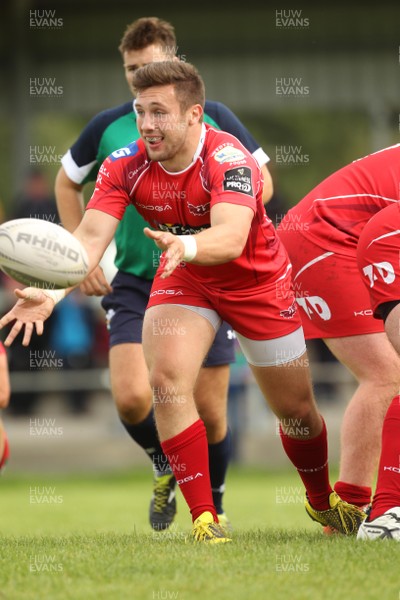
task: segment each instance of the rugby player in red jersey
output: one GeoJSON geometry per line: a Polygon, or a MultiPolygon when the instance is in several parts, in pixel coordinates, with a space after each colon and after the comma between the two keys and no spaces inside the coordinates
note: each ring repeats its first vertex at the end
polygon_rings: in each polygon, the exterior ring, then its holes
{"type": "MultiPolygon", "coordinates": [[[[291,267],[286,252],[265,212],[262,200],[262,176],[256,160],[235,137],[203,123],[204,84],[196,69],[188,63],[170,61],[148,64],[133,75],[140,140],[111,154],[103,164],[84,217],[74,234],[86,248],[92,270],[97,265],[128,205],[133,204],[155,230],[146,227],[145,232],[164,253],[153,284],[143,328],[143,346],[153,392],[156,423],[161,444],[192,515],[194,540],[216,543],[231,541],[219,523],[211,493],[206,432],[195,405],[193,394],[199,371],[220,324],[224,318],[232,325],[260,388],[280,422],[281,440],[286,453],[298,471],[307,491],[306,509],[311,518],[324,525],[334,526],[346,534],[355,534],[365,515],[355,507],[342,501],[329,484],[326,428],[313,396],[303,333],[293,293],[279,294],[280,287],[290,290],[291,267]],[[173,182],[177,194],[167,205],[156,191],[173,182]],[[157,335],[156,330],[163,323],[173,323],[179,331],[157,335]]],[[[34,327],[40,334],[45,319],[64,292],[29,288],[15,293],[20,300],[0,321],[0,327],[16,320],[5,342],[9,345],[24,326],[23,344],[28,344],[34,327]]]]}
{"type": "MultiPolygon", "coordinates": [[[[396,201],[380,211],[371,218],[361,233],[357,249],[357,257],[360,274],[369,293],[374,316],[384,323],[386,333],[396,352],[400,355],[400,205],[396,201]]],[[[358,534],[358,539],[371,540],[391,538],[400,541],[400,395],[395,395],[385,416],[382,432],[382,444],[377,483],[370,513],[365,521],[361,524],[358,534]]],[[[396,154],[392,154],[386,164],[386,168],[390,171],[390,164],[395,163],[397,170],[400,153],[400,148],[398,145],[396,154]]]]}
{"type": "MultiPolygon", "coordinates": [[[[134,207],[130,205],[117,229],[115,237],[117,273],[109,286],[99,266],[81,285],[81,290],[88,295],[104,296],[102,300],[109,332],[109,362],[112,393],[122,423],[132,440],[142,447],[153,463],[154,481],[149,513],[150,525],[157,530],[167,529],[176,514],[175,479],[158,439],[152,406],[152,394],[142,348],[142,328],[145,310],[160,254],[152,241],[142,235],[146,222],[134,207]]],[[[95,181],[101,164],[114,151],[139,138],[132,98],[128,102],[101,112],[88,123],[76,141],[63,157],[55,187],[58,209],[63,225],[72,232],[77,227],[84,213],[83,188],[88,181],[95,181]]],[[[209,449],[210,472],[214,502],[221,522],[229,524],[223,505],[225,479],[231,452],[231,437],[227,422],[227,406],[230,363],[234,362],[234,336],[230,325],[224,323],[220,327],[200,372],[195,393],[196,405],[206,426],[209,449]]],[[[176,60],[177,42],[173,25],[156,17],[144,17],[134,21],[126,28],[119,47],[129,89],[133,93],[131,82],[133,74],[139,67],[154,61],[176,60]]],[[[237,137],[259,162],[264,178],[263,201],[268,203],[272,194],[272,181],[266,165],[269,158],[236,116],[224,104],[206,99],[204,110],[204,121],[237,137]]],[[[164,189],[155,192],[166,201],[176,194],[172,185],[164,189]]]]}
{"type": "MultiPolygon", "coordinates": [[[[278,233],[288,251],[293,267],[293,282],[298,304],[301,308],[302,321],[306,339],[321,338],[332,352],[356,377],[358,386],[345,412],[341,429],[341,460],[339,478],[334,487],[338,494],[347,501],[361,507],[368,505],[371,499],[371,489],[380,453],[382,424],[388,406],[393,397],[398,394],[400,381],[400,359],[387,338],[382,320],[374,319],[367,290],[358,272],[356,254],[359,237],[370,218],[391,205],[397,206],[400,199],[400,144],[359,159],[332,174],[318,185],[288,212],[278,227],[278,233]]],[[[377,265],[370,274],[372,278],[385,279],[391,275],[377,265]]]]}

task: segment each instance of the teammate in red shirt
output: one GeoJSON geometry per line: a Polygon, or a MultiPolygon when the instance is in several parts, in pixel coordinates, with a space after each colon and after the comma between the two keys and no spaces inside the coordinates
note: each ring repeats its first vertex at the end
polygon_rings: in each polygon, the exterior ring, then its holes
{"type": "MultiPolygon", "coordinates": [[[[8,362],[6,352],[3,344],[0,341],[0,410],[6,408],[9,402],[10,396],[10,386],[8,362]]],[[[9,444],[7,436],[1,417],[0,418],[0,472],[2,471],[9,457],[9,444]]]]}
{"type": "MultiPolygon", "coordinates": [[[[126,206],[132,201],[157,231],[146,228],[145,232],[164,253],[153,287],[143,326],[143,347],[153,391],[157,427],[161,444],[192,514],[194,539],[214,543],[231,541],[218,522],[210,486],[206,432],[195,406],[193,392],[200,368],[222,319],[226,319],[236,330],[241,346],[262,391],[281,423],[281,438],[286,453],[297,469],[307,491],[306,510],[313,519],[324,525],[335,526],[344,533],[355,533],[365,515],[355,507],[343,502],[329,484],[326,429],[313,398],[303,333],[290,284],[290,266],[287,255],[262,205],[262,180],[257,162],[235,137],[203,126],[204,85],[194,66],[181,62],[160,62],[146,65],[134,74],[137,120],[141,141],[114,153],[103,163],[91,201],[75,235],[87,249],[91,269],[96,266],[113,235],[126,206]],[[168,200],[159,195],[166,183],[174,192],[168,200]],[[283,287],[287,294],[276,293],[283,287]]],[[[34,324],[39,333],[59,294],[28,288],[15,293],[20,299],[11,311],[0,320],[0,327],[17,319],[5,342],[9,345],[25,324],[24,344],[28,344],[34,324]]]]}
{"type": "MultiPolygon", "coordinates": [[[[388,337],[398,355],[400,355],[400,259],[400,207],[398,202],[385,208],[371,218],[361,233],[357,250],[357,257],[360,274],[369,293],[374,316],[383,322],[388,337]]],[[[369,540],[392,538],[400,541],[400,394],[393,398],[385,417],[382,432],[382,445],[377,484],[370,514],[360,527],[357,538],[369,540]]]]}
{"type": "MultiPolygon", "coordinates": [[[[391,400],[398,392],[400,381],[400,360],[386,336],[382,322],[373,318],[368,292],[358,273],[356,253],[359,236],[372,216],[390,206],[397,207],[400,197],[400,144],[359,159],[339,170],[323,181],[289,211],[278,227],[278,232],[289,254],[293,267],[293,283],[298,303],[301,307],[302,321],[306,339],[322,338],[332,352],[356,377],[359,385],[344,415],[341,433],[341,461],[339,479],[334,489],[346,500],[361,507],[367,505],[371,498],[371,487],[379,457],[383,417],[391,400]]],[[[385,277],[385,272],[374,269],[373,277],[385,277]]]]}

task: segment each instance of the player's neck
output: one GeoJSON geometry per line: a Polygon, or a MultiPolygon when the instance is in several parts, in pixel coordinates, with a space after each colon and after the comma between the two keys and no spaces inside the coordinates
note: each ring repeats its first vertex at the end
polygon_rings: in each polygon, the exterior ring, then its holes
{"type": "Polygon", "coordinates": [[[165,161],[160,161],[164,169],[169,172],[178,172],[183,171],[188,168],[191,164],[195,162],[203,146],[206,129],[203,123],[199,123],[189,129],[188,135],[184,144],[176,156],[169,160],[165,161]]]}

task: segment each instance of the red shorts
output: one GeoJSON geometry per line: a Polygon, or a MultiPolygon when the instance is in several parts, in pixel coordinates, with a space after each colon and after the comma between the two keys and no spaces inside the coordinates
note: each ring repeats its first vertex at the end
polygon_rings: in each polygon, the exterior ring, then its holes
{"type": "Polygon", "coordinates": [[[187,268],[177,268],[167,279],[161,279],[158,271],[153,281],[148,307],[167,303],[172,304],[183,304],[211,309],[217,312],[221,319],[227,321],[235,331],[252,340],[267,340],[281,337],[293,332],[301,326],[301,319],[299,315],[291,286],[290,268],[288,263],[274,282],[269,281],[259,285],[254,285],[243,290],[226,290],[217,288],[204,283],[200,280],[187,268]]]}
{"type": "Polygon", "coordinates": [[[400,211],[397,203],[382,210],[371,218],[363,230],[359,240],[357,251],[357,258],[359,270],[370,297],[370,301],[375,317],[381,319],[378,308],[382,303],[400,300],[400,211]]]}
{"type": "Polygon", "coordinates": [[[293,266],[292,276],[293,286],[297,301],[300,306],[304,332],[306,339],[322,338],[335,338],[380,332],[384,330],[382,323],[373,318],[369,297],[358,271],[356,256],[356,250],[353,257],[341,255],[318,246],[296,231],[280,230],[278,227],[278,234],[287,250],[293,266]]]}

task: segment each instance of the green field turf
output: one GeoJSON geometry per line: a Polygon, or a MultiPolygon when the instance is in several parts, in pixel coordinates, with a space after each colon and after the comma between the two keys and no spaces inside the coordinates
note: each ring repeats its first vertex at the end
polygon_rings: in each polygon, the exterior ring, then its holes
{"type": "Polygon", "coordinates": [[[230,468],[226,498],[226,510],[235,527],[234,542],[227,545],[207,546],[186,541],[186,536],[190,531],[189,513],[180,495],[176,523],[167,535],[151,531],[147,521],[151,473],[142,471],[118,475],[97,477],[13,476],[9,470],[0,481],[1,512],[0,539],[0,599],[17,600],[91,600],[168,600],[216,599],[249,600],[347,599],[400,600],[400,577],[397,563],[400,547],[394,542],[361,543],[353,539],[322,536],[319,526],[308,519],[302,504],[302,488],[295,472],[267,473],[230,468]]]}

